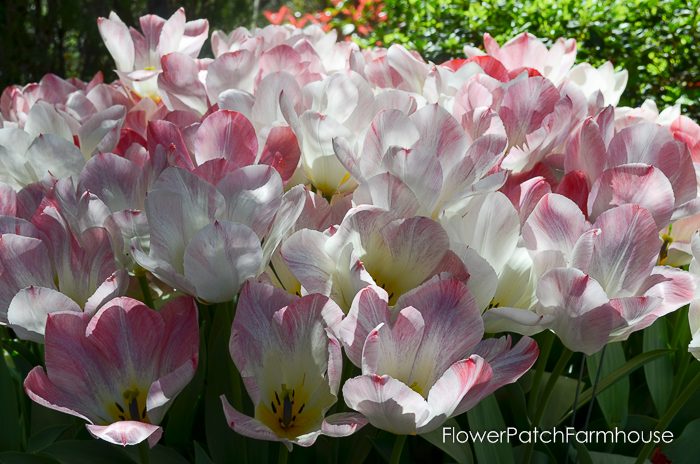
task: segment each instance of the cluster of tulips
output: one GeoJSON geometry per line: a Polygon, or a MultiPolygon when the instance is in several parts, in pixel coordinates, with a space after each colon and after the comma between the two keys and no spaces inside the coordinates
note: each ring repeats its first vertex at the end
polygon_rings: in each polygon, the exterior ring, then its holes
{"type": "MultiPolygon", "coordinates": [[[[38,83],[5,88],[0,101],[0,316],[7,337],[43,344],[44,364],[33,368],[24,381],[25,394],[40,405],[83,418],[92,436],[121,445],[159,442],[170,405],[200,370],[200,349],[214,331],[225,333],[224,349],[205,353],[241,379],[250,400],[221,395],[218,408],[231,430],[246,437],[308,447],[321,435],[343,438],[368,425],[399,435],[426,434],[473,407],[500,387],[516,381],[534,365],[540,352],[532,335],[549,330],[571,351],[592,355],[691,302],[690,330],[700,329],[700,315],[693,305],[700,254],[700,203],[695,161],[700,162],[700,127],[673,106],[660,112],[650,100],[638,108],[617,107],[628,73],[576,62],[576,41],[561,39],[549,47],[525,33],[500,46],[486,33],[483,50],[467,47],[464,57],[435,65],[400,46],[364,50],[316,27],[272,26],[212,33],[213,58],[198,58],[210,31],[206,20],[187,21],[181,8],[167,20],[153,15],[140,18],[140,31],[123,23],[116,14],[98,20],[99,31],[115,63],[118,80],[107,84],[100,73],[89,83],[48,74],[38,83]]],[[[700,351],[700,332],[689,348],[700,351]]]]}

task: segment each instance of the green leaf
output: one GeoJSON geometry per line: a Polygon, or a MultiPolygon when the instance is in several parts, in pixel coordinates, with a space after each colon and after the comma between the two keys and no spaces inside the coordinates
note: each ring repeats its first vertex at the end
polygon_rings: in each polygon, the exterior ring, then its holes
{"type": "MultiPolygon", "coordinates": [[[[623,376],[617,382],[604,391],[599,391],[596,387],[596,399],[601,409],[609,427],[624,427],[626,423],[628,412],[629,394],[630,386],[628,376],[623,376]]],[[[588,357],[586,362],[589,375],[592,384],[598,375],[602,379],[627,363],[621,343],[611,343],[606,346],[603,356],[603,351],[597,353],[588,357]],[[598,374],[598,367],[602,358],[601,374],[598,374]]]]}
{"type": "Polygon", "coordinates": [[[101,464],[134,464],[134,462],[122,448],[115,445],[109,444],[103,441],[94,439],[95,440],[69,440],[57,442],[45,448],[42,453],[49,456],[62,464],[94,464],[98,462],[101,464]]]}
{"type": "Polygon", "coordinates": [[[60,464],[59,462],[47,456],[28,454],[29,453],[11,452],[0,453],[0,464],[60,464]]]}
{"type": "MultiPolygon", "coordinates": [[[[644,367],[646,381],[653,401],[660,417],[667,409],[671,399],[673,388],[673,366],[669,355],[647,363],[644,367]]],[[[645,352],[661,348],[667,348],[669,343],[666,319],[661,317],[651,326],[644,330],[643,337],[643,348],[645,352]]]]}
{"type": "MultiPolygon", "coordinates": [[[[489,395],[480,402],[473,408],[467,412],[467,416],[470,428],[473,432],[492,431],[505,431],[506,427],[497,402],[494,395],[489,395]]],[[[483,442],[475,440],[472,444],[478,462],[491,463],[496,463],[500,464],[505,463],[509,464],[514,462],[513,453],[511,445],[504,441],[499,443],[490,443],[486,441],[483,442]]]]}
{"type": "Polygon", "coordinates": [[[700,418],[688,423],[682,433],[669,444],[664,447],[663,451],[670,459],[675,464],[697,464],[698,437],[700,437],[700,418]]]}
{"type": "Polygon", "coordinates": [[[469,464],[473,463],[473,459],[471,449],[468,442],[462,443],[452,439],[443,440],[443,428],[453,428],[455,436],[462,430],[455,419],[449,419],[439,428],[431,432],[419,435],[424,439],[447,454],[459,464],[469,464]]]}
{"type": "MultiPolygon", "coordinates": [[[[149,450],[149,460],[150,464],[188,464],[188,461],[174,449],[161,445],[157,445],[149,450]]],[[[134,462],[140,462],[139,451],[138,446],[128,446],[125,450],[134,462]]]]}
{"type": "Polygon", "coordinates": [[[31,452],[38,452],[52,444],[72,425],[68,424],[64,424],[55,426],[48,427],[32,435],[29,439],[27,447],[27,450],[31,452]]]}
{"type": "MultiPolygon", "coordinates": [[[[600,381],[596,390],[596,396],[601,392],[605,391],[621,379],[626,378],[630,373],[649,362],[667,354],[671,351],[663,348],[663,350],[656,350],[640,354],[628,361],[622,366],[616,369],[600,381]]],[[[579,398],[579,408],[592,399],[592,387],[582,392],[579,398]]],[[[566,413],[558,422],[560,424],[568,418],[570,414],[566,413]]]]}
{"type": "Polygon", "coordinates": [[[636,458],[617,454],[613,454],[600,452],[590,452],[590,456],[593,464],[635,464],[635,459],[636,458]]]}
{"type": "Polygon", "coordinates": [[[17,384],[12,378],[10,370],[5,360],[10,356],[4,350],[0,349],[1,358],[0,359],[0,417],[3,423],[11,426],[5,426],[0,434],[0,450],[19,450],[21,445],[22,431],[22,422],[20,421],[19,406],[18,402],[20,397],[17,384]]]}
{"type": "Polygon", "coordinates": [[[164,440],[165,444],[178,447],[187,447],[192,440],[191,436],[198,407],[202,404],[200,400],[204,386],[206,367],[206,339],[204,328],[200,330],[200,358],[196,373],[192,380],[177,397],[168,411],[166,424],[167,434],[164,434],[164,440]]]}
{"type": "Polygon", "coordinates": [[[210,457],[208,456],[206,452],[199,443],[195,441],[194,444],[194,448],[195,464],[214,464],[210,457]]]}
{"type": "Polygon", "coordinates": [[[225,395],[232,405],[240,411],[246,413],[241,406],[241,378],[229,355],[228,346],[233,316],[231,309],[228,305],[217,305],[204,309],[211,311],[213,321],[209,335],[207,350],[207,365],[205,393],[205,431],[208,450],[214,462],[247,462],[246,442],[242,436],[236,433],[229,427],[224,414],[220,396],[225,395]]]}
{"type": "MultiPolygon", "coordinates": [[[[560,376],[557,380],[548,400],[547,401],[547,406],[540,421],[541,428],[549,428],[557,424],[559,418],[571,409],[576,392],[577,380],[566,376],[560,376]]],[[[551,375],[549,372],[544,372],[541,381],[544,385],[548,382],[551,375]]]]}

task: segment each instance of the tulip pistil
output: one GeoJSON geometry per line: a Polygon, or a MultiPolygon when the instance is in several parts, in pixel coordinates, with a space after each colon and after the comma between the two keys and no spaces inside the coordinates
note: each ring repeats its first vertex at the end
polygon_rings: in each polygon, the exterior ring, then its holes
{"type": "Polygon", "coordinates": [[[279,388],[272,392],[269,403],[264,403],[258,406],[256,413],[261,421],[281,435],[286,436],[297,436],[308,429],[312,415],[316,412],[314,408],[309,408],[307,403],[309,398],[303,383],[290,387],[286,384],[281,384],[279,388]]]}
{"type": "Polygon", "coordinates": [[[145,395],[138,388],[134,387],[124,391],[122,395],[123,400],[122,402],[116,401],[108,408],[110,410],[111,416],[118,420],[130,420],[144,422],[148,422],[145,395]]]}

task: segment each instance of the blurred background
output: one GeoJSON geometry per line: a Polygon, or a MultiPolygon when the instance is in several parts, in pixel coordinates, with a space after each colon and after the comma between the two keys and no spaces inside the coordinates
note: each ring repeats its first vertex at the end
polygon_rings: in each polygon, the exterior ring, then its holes
{"type": "MultiPolygon", "coordinates": [[[[4,0],[0,4],[0,87],[37,81],[49,71],[62,76],[90,79],[97,71],[104,71],[106,81],[115,78],[112,61],[103,44],[96,26],[96,17],[107,16],[112,9],[129,25],[137,25],[139,16],[149,12],[168,18],[180,5],[185,8],[188,19],[208,18],[211,30],[220,29],[229,32],[236,27],[288,23],[302,26],[317,22],[327,29],[336,29],[342,39],[358,41],[362,46],[401,44],[418,51],[428,60],[439,63],[453,57],[462,57],[464,44],[481,46],[484,32],[488,32],[501,43],[521,32],[527,31],[551,43],[558,37],[576,38],[578,45],[577,61],[587,61],[596,66],[607,60],[629,71],[629,81],[620,105],[638,106],[647,98],[654,98],[660,109],[680,101],[685,113],[700,120],[700,0],[481,0],[296,0],[289,2],[273,0],[4,0]]],[[[211,56],[206,47],[201,56],[211,56]]]]}

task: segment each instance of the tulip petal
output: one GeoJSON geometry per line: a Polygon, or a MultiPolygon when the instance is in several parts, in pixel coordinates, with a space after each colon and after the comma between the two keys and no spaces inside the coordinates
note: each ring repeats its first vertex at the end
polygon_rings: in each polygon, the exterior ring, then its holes
{"type": "Polygon", "coordinates": [[[661,171],[655,167],[641,164],[629,164],[620,166],[604,171],[592,186],[588,201],[588,211],[592,221],[607,209],[625,204],[637,204],[647,209],[652,215],[659,230],[669,224],[674,207],[674,194],[671,184],[661,171]]]}
{"type": "Polygon", "coordinates": [[[430,415],[430,409],[423,397],[401,382],[386,375],[364,375],[347,380],[343,387],[343,397],[350,408],[357,411],[368,419],[373,426],[396,434],[416,434],[417,426],[425,421],[430,415]]]}
{"type": "Polygon", "coordinates": [[[248,227],[242,224],[220,221],[214,223],[204,227],[194,235],[184,251],[184,274],[188,281],[194,285],[198,297],[210,302],[218,303],[232,300],[245,280],[256,275],[261,265],[262,253],[259,237],[248,227]]]}
{"type": "Polygon", "coordinates": [[[106,426],[87,424],[86,427],[93,437],[104,440],[112,444],[124,446],[131,445],[135,445],[147,440],[150,448],[155,446],[162,436],[163,429],[159,426],[137,421],[119,421],[106,426]]]}
{"type": "Polygon", "coordinates": [[[66,311],[81,312],[81,308],[71,299],[59,292],[50,288],[30,286],[19,291],[12,300],[8,308],[7,317],[8,323],[15,331],[19,338],[43,344],[46,319],[49,313],[59,311],[66,311]]]}

